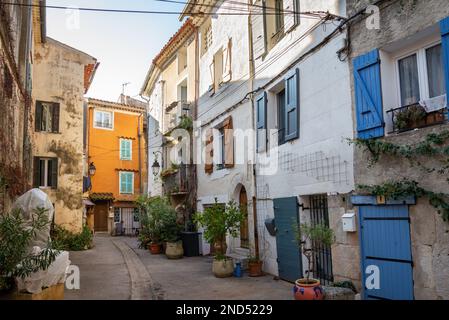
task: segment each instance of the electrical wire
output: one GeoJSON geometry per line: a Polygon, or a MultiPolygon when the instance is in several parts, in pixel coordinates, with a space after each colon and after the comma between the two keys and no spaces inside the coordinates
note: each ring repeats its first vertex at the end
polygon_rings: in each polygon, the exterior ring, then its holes
{"type": "MultiPolygon", "coordinates": [[[[275,12],[250,12],[224,12],[220,13],[204,12],[190,12],[168,11],[144,10],[113,9],[101,8],[78,7],[49,5],[32,4],[28,4],[7,2],[0,2],[1,5],[5,5],[25,7],[35,7],[51,9],[68,10],[76,10],[90,12],[118,13],[137,14],[148,14],[171,15],[179,15],[184,14],[192,16],[246,16],[250,14],[255,15],[278,15],[281,13],[275,12]]],[[[304,13],[298,12],[295,14],[304,15],[309,15],[309,13],[304,13]]]]}

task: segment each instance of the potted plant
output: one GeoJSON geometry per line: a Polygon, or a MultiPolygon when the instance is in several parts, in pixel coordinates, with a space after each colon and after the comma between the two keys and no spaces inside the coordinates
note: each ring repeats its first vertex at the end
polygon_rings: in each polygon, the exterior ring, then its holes
{"type": "Polygon", "coordinates": [[[230,277],[233,275],[234,269],[234,264],[232,258],[228,258],[223,254],[219,253],[214,256],[214,258],[212,268],[213,274],[218,278],[223,278],[230,277]]]}
{"type": "Polygon", "coordinates": [[[36,254],[31,252],[29,247],[38,232],[45,229],[50,223],[48,216],[47,211],[43,209],[37,209],[33,217],[30,222],[25,221],[22,216],[22,210],[16,210],[6,214],[0,213],[0,295],[5,295],[9,298],[14,299],[15,295],[14,291],[15,287],[15,278],[25,278],[36,272],[43,270],[47,270],[54,261],[59,253],[57,250],[53,250],[49,242],[46,248],[36,254]]]}
{"type": "Polygon", "coordinates": [[[324,247],[332,245],[335,240],[335,236],[333,230],[322,224],[320,224],[313,226],[306,224],[302,224],[299,227],[295,226],[296,234],[296,239],[301,250],[308,262],[308,266],[307,277],[296,280],[294,291],[294,296],[296,300],[324,300],[324,294],[320,281],[309,277],[313,269],[313,255],[314,257],[316,247],[324,247]]]}
{"type": "Polygon", "coordinates": [[[181,226],[177,222],[177,214],[174,208],[171,207],[167,200],[161,208],[161,238],[166,244],[165,253],[168,259],[179,259],[183,257],[184,253],[182,243],[180,236],[181,226]]]}
{"type": "MultiPolygon", "coordinates": [[[[240,224],[244,219],[244,215],[240,210],[238,205],[233,201],[231,201],[226,205],[219,204],[215,199],[215,204],[210,207],[205,208],[204,212],[195,214],[194,221],[205,229],[204,234],[205,239],[214,247],[215,256],[213,270],[228,270],[231,263],[228,258],[223,258],[226,254],[227,250],[226,237],[229,233],[232,237],[237,237],[239,232],[240,224]]],[[[218,278],[221,274],[214,273],[218,278]]]]}
{"type": "Polygon", "coordinates": [[[139,240],[141,248],[148,248],[152,254],[160,254],[162,250],[161,237],[162,220],[161,213],[161,209],[164,205],[166,200],[161,197],[151,197],[143,196],[138,199],[137,203],[140,208],[140,217],[141,229],[139,233],[139,240]]]}
{"type": "Polygon", "coordinates": [[[262,267],[263,263],[263,262],[257,255],[255,256],[250,255],[248,258],[248,273],[250,277],[258,277],[263,275],[262,267]]]}
{"type": "Polygon", "coordinates": [[[423,107],[419,105],[414,105],[400,111],[396,114],[395,123],[397,128],[401,131],[421,127],[426,124],[426,120],[427,114],[423,107]]]}

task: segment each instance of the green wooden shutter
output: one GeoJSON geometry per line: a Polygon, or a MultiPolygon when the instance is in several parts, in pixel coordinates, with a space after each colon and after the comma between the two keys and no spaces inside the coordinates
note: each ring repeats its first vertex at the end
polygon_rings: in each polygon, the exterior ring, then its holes
{"type": "Polygon", "coordinates": [[[42,114],[43,110],[42,103],[38,101],[36,102],[35,117],[35,130],[36,132],[40,132],[42,129],[41,125],[42,123],[42,114]]]}
{"type": "Polygon", "coordinates": [[[132,194],[133,192],[133,173],[128,173],[127,190],[129,194],[132,194]]]}
{"type": "Polygon", "coordinates": [[[286,76],[285,81],[285,88],[286,92],[285,103],[285,142],[295,139],[299,138],[299,69],[295,69],[286,76]]]}
{"type": "Polygon", "coordinates": [[[58,187],[58,158],[52,158],[51,161],[51,186],[54,190],[55,189],[58,187]]]}

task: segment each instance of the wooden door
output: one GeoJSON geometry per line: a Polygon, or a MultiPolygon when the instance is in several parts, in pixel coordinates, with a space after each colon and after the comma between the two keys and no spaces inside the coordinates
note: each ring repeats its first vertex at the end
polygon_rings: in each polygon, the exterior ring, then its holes
{"type": "Polygon", "coordinates": [[[108,230],[108,205],[107,201],[102,203],[97,203],[94,210],[94,228],[95,232],[107,232],[108,230]]]}
{"type": "Polygon", "coordinates": [[[248,215],[247,194],[244,187],[242,187],[239,198],[240,208],[245,218],[241,224],[240,227],[240,240],[241,242],[240,247],[243,248],[248,248],[249,250],[249,236],[248,215]]]}

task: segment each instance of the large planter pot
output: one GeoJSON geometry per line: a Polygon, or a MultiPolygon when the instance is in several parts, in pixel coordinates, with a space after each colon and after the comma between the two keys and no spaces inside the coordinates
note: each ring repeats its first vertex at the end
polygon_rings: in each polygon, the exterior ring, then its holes
{"type": "Polygon", "coordinates": [[[149,251],[152,253],[150,254],[156,255],[161,253],[162,251],[162,245],[158,243],[152,243],[148,245],[149,251]]]}
{"type": "Polygon", "coordinates": [[[181,240],[177,242],[167,242],[166,247],[165,253],[168,259],[179,259],[183,257],[184,252],[181,240]]]}
{"type": "Polygon", "coordinates": [[[214,275],[218,278],[223,278],[230,277],[233,275],[234,267],[233,260],[231,259],[218,260],[214,259],[212,269],[214,275]]]}
{"type": "Polygon", "coordinates": [[[249,262],[248,263],[248,273],[250,277],[258,277],[263,275],[262,268],[263,261],[251,261],[249,262]]]}
{"type": "Polygon", "coordinates": [[[324,300],[324,293],[323,289],[320,284],[320,281],[315,279],[300,279],[295,282],[294,292],[294,296],[295,300],[324,300]]]}

